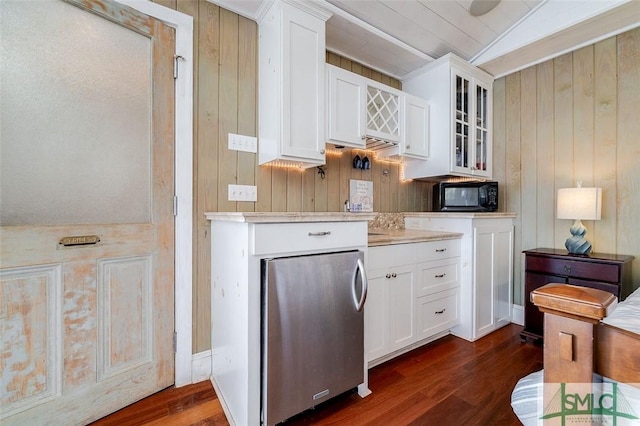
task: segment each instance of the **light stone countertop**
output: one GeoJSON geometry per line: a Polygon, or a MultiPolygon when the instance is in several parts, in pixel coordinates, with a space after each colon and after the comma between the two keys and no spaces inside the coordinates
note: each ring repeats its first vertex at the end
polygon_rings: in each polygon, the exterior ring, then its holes
{"type": "Polygon", "coordinates": [[[403,213],[404,217],[443,218],[515,218],[517,213],[507,212],[406,212],[403,213]]]}
{"type": "Polygon", "coordinates": [[[209,212],[204,214],[208,220],[251,223],[274,223],[319,222],[338,222],[361,221],[369,221],[374,219],[376,213],[359,213],[337,212],[209,212]]]}
{"type": "Polygon", "coordinates": [[[387,229],[369,228],[368,245],[370,247],[378,246],[421,242],[434,241],[453,239],[458,239],[462,238],[463,234],[459,233],[439,231],[413,230],[407,229],[395,230],[387,229]]]}

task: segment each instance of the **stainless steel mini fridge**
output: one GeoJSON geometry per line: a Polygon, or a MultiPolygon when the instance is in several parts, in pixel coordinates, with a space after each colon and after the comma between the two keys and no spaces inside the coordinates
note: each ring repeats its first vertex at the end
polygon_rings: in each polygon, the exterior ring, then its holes
{"type": "Polygon", "coordinates": [[[337,395],[356,387],[364,381],[364,327],[363,310],[367,289],[367,285],[363,262],[363,253],[359,251],[344,252],[270,259],[262,260],[262,310],[261,361],[262,377],[261,402],[262,422],[266,425],[276,424],[337,395]]]}

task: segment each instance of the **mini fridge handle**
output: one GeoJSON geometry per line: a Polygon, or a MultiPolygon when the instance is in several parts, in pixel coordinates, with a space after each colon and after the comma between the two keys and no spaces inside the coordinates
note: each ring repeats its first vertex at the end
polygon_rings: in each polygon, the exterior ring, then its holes
{"type": "Polygon", "coordinates": [[[357,259],[357,264],[353,274],[352,283],[352,294],[354,303],[357,311],[359,312],[363,309],[367,294],[368,290],[368,285],[366,273],[362,259],[357,259]],[[358,270],[362,278],[362,292],[359,299],[356,293],[358,270]]]}

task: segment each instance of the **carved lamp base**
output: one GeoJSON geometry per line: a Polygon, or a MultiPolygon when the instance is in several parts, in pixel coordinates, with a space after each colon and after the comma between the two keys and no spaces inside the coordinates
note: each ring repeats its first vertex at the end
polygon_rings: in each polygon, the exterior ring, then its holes
{"type": "Polygon", "coordinates": [[[584,236],[586,233],[586,229],[582,223],[580,219],[577,219],[571,227],[570,230],[572,236],[565,241],[565,246],[570,254],[587,255],[591,252],[592,247],[591,243],[584,238],[584,236]]]}

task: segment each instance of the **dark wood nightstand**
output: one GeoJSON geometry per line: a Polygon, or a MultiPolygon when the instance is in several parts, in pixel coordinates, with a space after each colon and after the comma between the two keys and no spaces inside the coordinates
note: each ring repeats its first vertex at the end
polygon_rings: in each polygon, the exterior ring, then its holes
{"type": "Polygon", "coordinates": [[[536,339],[541,339],[544,333],[543,326],[543,315],[530,300],[530,292],[548,283],[563,283],[600,289],[610,292],[620,300],[624,300],[633,290],[632,275],[632,262],[634,256],[599,253],[592,253],[587,256],[569,254],[566,250],[546,248],[539,248],[522,251],[525,255],[525,287],[524,328],[520,338],[524,341],[529,337],[536,339]]]}

